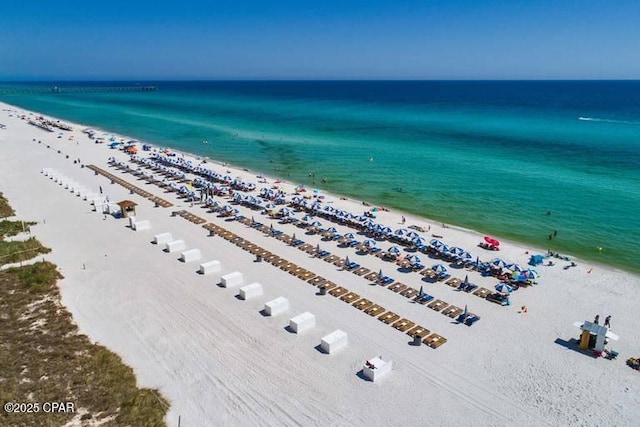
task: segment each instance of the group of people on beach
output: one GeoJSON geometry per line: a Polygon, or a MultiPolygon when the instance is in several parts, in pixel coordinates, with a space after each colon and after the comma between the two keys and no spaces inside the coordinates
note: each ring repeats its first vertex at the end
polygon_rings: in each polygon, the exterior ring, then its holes
{"type": "MultiPolygon", "coordinates": [[[[604,325],[605,327],[609,328],[611,327],[610,323],[611,317],[611,315],[609,315],[605,318],[604,325]]],[[[598,324],[599,324],[599,320],[600,318],[599,314],[595,316],[594,321],[593,323],[598,324]]]]}

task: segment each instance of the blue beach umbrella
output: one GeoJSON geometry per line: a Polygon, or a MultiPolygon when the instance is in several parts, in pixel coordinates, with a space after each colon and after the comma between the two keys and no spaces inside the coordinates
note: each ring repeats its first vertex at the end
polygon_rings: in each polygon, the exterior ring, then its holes
{"type": "Polygon", "coordinates": [[[405,239],[409,241],[420,237],[417,232],[412,231],[410,231],[406,233],[404,237],[405,237],[405,239]]]}
{"type": "Polygon", "coordinates": [[[448,251],[450,254],[455,255],[459,255],[465,252],[466,252],[466,250],[460,247],[450,247],[448,251]]]}
{"type": "Polygon", "coordinates": [[[437,264],[433,266],[432,265],[432,270],[439,275],[447,272],[447,270],[445,266],[441,264],[437,264]]]}
{"type": "Polygon", "coordinates": [[[401,237],[405,236],[406,234],[410,232],[408,229],[403,228],[396,230],[394,233],[394,235],[401,237]]]}
{"type": "Polygon", "coordinates": [[[432,239],[429,244],[432,247],[437,250],[439,250],[443,245],[444,247],[444,243],[439,240],[435,239],[432,239]]]}
{"type": "Polygon", "coordinates": [[[442,244],[443,245],[439,247],[441,248],[436,249],[441,253],[444,254],[448,253],[449,249],[448,245],[442,244]]]}
{"type": "Polygon", "coordinates": [[[386,251],[390,254],[395,255],[393,256],[397,256],[399,255],[401,251],[400,250],[397,246],[392,246],[386,251]]]}
{"type": "Polygon", "coordinates": [[[419,247],[421,247],[425,245],[425,241],[424,238],[420,237],[415,237],[411,242],[414,246],[419,247]]]}
{"type": "Polygon", "coordinates": [[[414,265],[415,264],[419,264],[421,260],[420,259],[417,255],[410,255],[405,258],[406,262],[407,260],[410,264],[414,265]]]}
{"type": "Polygon", "coordinates": [[[368,239],[369,240],[365,240],[362,244],[367,248],[370,249],[376,246],[377,242],[374,240],[368,239]]]}
{"type": "Polygon", "coordinates": [[[509,293],[509,294],[513,292],[513,288],[508,284],[503,282],[497,285],[496,285],[495,289],[499,292],[504,294],[509,293]]]}
{"type": "Polygon", "coordinates": [[[490,260],[490,265],[491,265],[498,268],[503,268],[507,266],[509,264],[503,260],[499,258],[496,258],[491,261],[490,260]]]}
{"type": "Polygon", "coordinates": [[[513,272],[521,272],[522,270],[522,269],[517,263],[514,263],[510,264],[505,267],[513,272]]]}

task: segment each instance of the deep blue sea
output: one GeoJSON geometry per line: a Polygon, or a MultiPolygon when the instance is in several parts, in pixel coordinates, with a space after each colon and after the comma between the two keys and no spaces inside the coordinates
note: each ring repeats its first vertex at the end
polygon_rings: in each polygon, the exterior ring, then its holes
{"type": "MultiPolygon", "coordinates": [[[[505,238],[527,243],[638,272],[640,263],[640,81],[465,81],[227,81],[223,82],[134,82],[158,86],[157,92],[3,95],[3,101],[43,113],[109,130],[163,146],[172,147],[320,188],[505,238]],[[556,229],[557,235],[552,241],[547,238],[556,229]]],[[[43,83],[49,86],[99,85],[103,83],[43,83]]]]}

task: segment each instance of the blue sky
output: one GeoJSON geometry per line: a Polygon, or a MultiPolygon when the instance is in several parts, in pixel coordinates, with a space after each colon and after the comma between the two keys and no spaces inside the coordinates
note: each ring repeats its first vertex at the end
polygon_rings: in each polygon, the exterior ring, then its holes
{"type": "Polygon", "coordinates": [[[493,0],[434,0],[408,1],[350,0],[285,1],[123,0],[97,1],[3,0],[0,12],[0,80],[33,79],[640,79],[640,0],[557,0],[553,1],[493,0]]]}

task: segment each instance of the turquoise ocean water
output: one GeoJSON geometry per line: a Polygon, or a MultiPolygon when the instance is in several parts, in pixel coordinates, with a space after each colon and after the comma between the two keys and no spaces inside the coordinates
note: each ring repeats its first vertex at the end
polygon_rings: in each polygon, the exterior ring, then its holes
{"type": "MultiPolygon", "coordinates": [[[[163,146],[172,147],[319,188],[504,238],[528,243],[640,273],[640,81],[613,82],[140,82],[158,86],[157,93],[37,94],[0,96],[2,101],[58,117],[109,130],[163,146]],[[552,241],[547,238],[555,229],[558,235],[552,241]]],[[[64,82],[57,85],[70,86],[82,83],[64,82]]]]}

